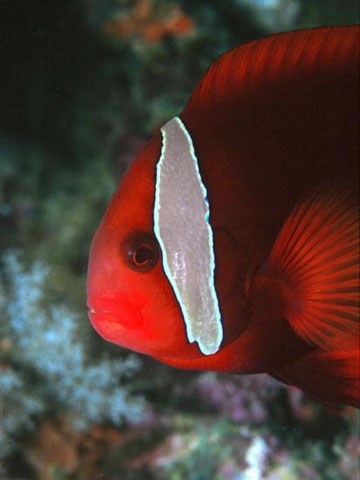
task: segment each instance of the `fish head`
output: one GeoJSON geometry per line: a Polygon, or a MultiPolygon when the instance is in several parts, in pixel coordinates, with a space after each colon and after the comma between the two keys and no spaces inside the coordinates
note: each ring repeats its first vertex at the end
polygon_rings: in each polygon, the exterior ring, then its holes
{"type": "MultiPolygon", "coordinates": [[[[90,319],[97,332],[108,340],[133,350],[166,360],[210,357],[220,352],[223,347],[236,339],[247,326],[246,302],[239,281],[243,282],[243,276],[239,274],[237,258],[238,245],[223,224],[224,218],[222,203],[217,210],[207,189],[191,135],[180,117],[175,117],[164,125],[133,162],[112,198],[91,246],[88,274],[88,302],[90,319]],[[235,280],[239,285],[236,295],[232,295],[235,280]]],[[[213,158],[222,158],[211,142],[209,147],[199,153],[213,165],[213,158]]]]}
{"type": "Polygon", "coordinates": [[[164,274],[161,261],[162,253],[153,231],[154,186],[155,171],[161,148],[161,138],[159,133],[149,142],[131,165],[113,196],[92,242],[89,259],[87,290],[89,318],[96,331],[107,340],[135,351],[151,355],[170,355],[174,356],[191,355],[197,349],[188,342],[180,309],[171,287],[164,274]]]}

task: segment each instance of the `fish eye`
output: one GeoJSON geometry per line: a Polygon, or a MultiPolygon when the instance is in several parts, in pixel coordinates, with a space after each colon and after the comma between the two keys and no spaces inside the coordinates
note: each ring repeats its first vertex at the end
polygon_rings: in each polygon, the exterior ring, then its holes
{"type": "Polygon", "coordinates": [[[144,234],[139,234],[134,238],[130,242],[127,256],[129,265],[134,269],[139,271],[146,272],[153,268],[157,262],[159,257],[159,253],[158,246],[157,242],[154,237],[146,233],[142,233],[144,234]]]}

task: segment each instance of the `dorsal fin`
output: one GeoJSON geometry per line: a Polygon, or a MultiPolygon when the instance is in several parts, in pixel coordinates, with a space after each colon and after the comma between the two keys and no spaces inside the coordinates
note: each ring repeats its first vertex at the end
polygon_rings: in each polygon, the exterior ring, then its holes
{"type": "Polygon", "coordinates": [[[359,26],[341,26],[310,29],[275,35],[237,47],[222,55],[210,68],[191,97],[186,109],[200,108],[210,102],[218,102],[224,99],[232,99],[239,91],[262,84],[266,89],[266,83],[273,80],[316,71],[323,72],[336,70],[341,71],[349,67],[355,72],[359,72],[356,66],[359,62],[359,26]]]}

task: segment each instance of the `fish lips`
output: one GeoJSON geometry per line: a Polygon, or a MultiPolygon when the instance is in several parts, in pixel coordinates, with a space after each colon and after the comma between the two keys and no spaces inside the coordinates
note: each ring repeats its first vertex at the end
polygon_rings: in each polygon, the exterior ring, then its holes
{"type": "Polygon", "coordinates": [[[121,305],[115,309],[106,307],[98,307],[88,306],[88,316],[90,321],[96,330],[101,332],[103,322],[104,323],[117,324],[128,330],[137,330],[141,328],[143,324],[143,318],[140,312],[133,309],[129,310],[128,306],[121,308],[121,305]]]}

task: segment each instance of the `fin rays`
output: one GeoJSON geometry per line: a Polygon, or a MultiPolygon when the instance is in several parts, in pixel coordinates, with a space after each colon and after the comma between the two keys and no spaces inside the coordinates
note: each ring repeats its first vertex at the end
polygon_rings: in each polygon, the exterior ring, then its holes
{"type": "Polygon", "coordinates": [[[280,78],[306,74],[312,71],[326,71],[335,65],[339,71],[353,64],[353,59],[358,57],[359,47],[359,29],[355,26],[340,26],[338,27],[325,27],[275,35],[254,42],[250,42],[234,49],[222,55],[210,68],[191,98],[187,108],[197,108],[214,101],[230,100],[238,93],[251,87],[280,78]]]}
{"type": "Polygon", "coordinates": [[[284,275],[296,293],[296,302],[290,304],[286,316],[297,333],[310,343],[328,350],[339,348],[346,350],[359,347],[359,216],[355,194],[344,187],[332,187],[327,184],[320,189],[313,192],[298,205],[281,230],[268,262],[269,266],[284,275]]]}

